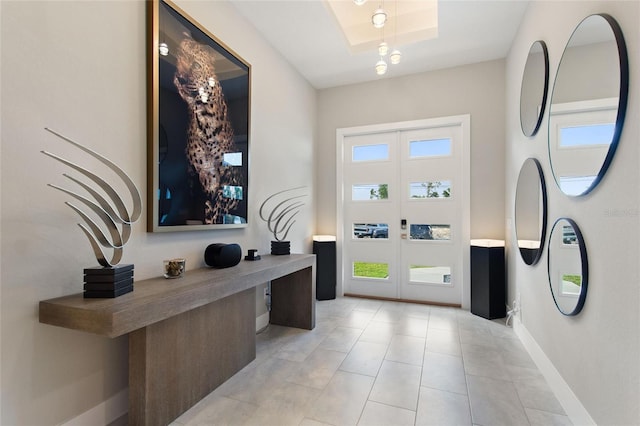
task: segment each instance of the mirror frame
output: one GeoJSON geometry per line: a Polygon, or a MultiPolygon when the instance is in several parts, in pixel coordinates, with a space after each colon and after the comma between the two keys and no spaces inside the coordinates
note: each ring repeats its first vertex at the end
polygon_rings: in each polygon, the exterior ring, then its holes
{"type": "Polygon", "coordinates": [[[520,185],[521,176],[526,163],[531,162],[535,165],[538,172],[539,180],[539,186],[542,193],[542,225],[540,228],[540,245],[535,256],[531,261],[531,263],[528,262],[523,253],[523,248],[518,245],[520,255],[524,263],[530,266],[536,265],[542,256],[544,250],[547,227],[548,204],[547,197],[547,189],[543,171],[540,163],[535,157],[529,157],[522,164],[516,185],[516,193],[514,207],[514,224],[516,240],[518,241],[518,216],[517,212],[518,208],[518,188],[520,185]]]}
{"type": "Polygon", "coordinates": [[[587,195],[599,185],[610,166],[618,146],[626,115],[628,98],[629,80],[629,69],[628,54],[626,44],[622,30],[615,18],[608,14],[604,13],[597,13],[585,17],[574,29],[566,44],[561,58],[556,71],[549,109],[548,120],[550,120],[553,111],[553,94],[556,88],[557,78],[561,68],[563,59],[573,37],[584,21],[594,16],[600,16],[607,22],[614,35],[618,52],[620,77],[620,83],[617,114],[614,131],[608,151],[596,176],[589,187],[584,192],[574,195],[567,194],[562,191],[554,170],[553,163],[551,156],[550,137],[551,126],[549,124],[548,137],[549,159],[553,177],[556,184],[562,193],[570,197],[578,197],[587,195]]]}
{"type": "Polygon", "coordinates": [[[523,134],[527,137],[532,137],[536,135],[542,123],[548,97],[549,81],[549,58],[547,44],[542,40],[536,40],[531,44],[523,72],[520,96],[520,124],[523,134]],[[531,53],[531,52],[537,43],[541,46],[544,60],[544,85],[541,102],[541,108],[537,118],[536,124],[529,135],[525,130],[523,120],[523,110],[522,106],[523,102],[523,90],[525,86],[525,78],[527,67],[531,53]]]}
{"type": "Polygon", "coordinates": [[[580,313],[584,306],[588,288],[588,259],[586,247],[582,233],[575,221],[567,217],[560,217],[555,222],[550,233],[549,239],[548,260],[547,264],[549,284],[552,297],[557,308],[560,313],[566,316],[575,316],[580,313]],[[562,221],[566,221],[572,226],[575,232],[579,250],[580,251],[581,269],[582,278],[580,294],[574,308],[571,312],[566,312],[561,309],[558,303],[554,292],[552,279],[551,276],[551,261],[552,251],[551,242],[555,228],[562,221]]]}

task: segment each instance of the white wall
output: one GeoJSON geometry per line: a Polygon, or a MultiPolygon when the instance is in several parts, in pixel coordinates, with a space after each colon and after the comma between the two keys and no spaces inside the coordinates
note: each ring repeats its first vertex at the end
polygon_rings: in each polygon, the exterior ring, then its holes
{"type": "MultiPolygon", "coordinates": [[[[2,415],[1,424],[57,424],[68,420],[120,394],[127,386],[127,337],[110,339],[38,323],[38,301],[82,291],[82,268],[96,264],[87,240],[77,227],[75,214],[62,203],[66,197],[47,187],[45,183],[60,181],[64,167],[38,152],[45,149],[74,159],[73,150],[42,129],[47,125],[95,149],[121,166],[136,181],[146,201],[146,177],[145,2],[132,1],[1,1],[1,86],[2,95],[1,136],[1,238],[2,415]]],[[[126,246],[123,263],[135,263],[135,280],[160,275],[164,257],[186,256],[188,269],[203,266],[203,249],[212,242],[237,242],[244,248],[268,252],[270,236],[256,214],[260,202],[274,191],[304,184],[309,187],[309,201],[299,218],[291,238],[293,252],[309,252],[315,212],[313,188],[316,102],[314,89],[291,68],[227,2],[178,2],[181,7],[252,65],[250,181],[250,227],[241,230],[147,234],[144,219],[135,225],[131,243],[126,246]]]]}
{"type": "Polygon", "coordinates": [[[523,23],[507,59],[506,74],[506,205],[508,244],[510,255],[508,259],[510,301],[520,292],[522,307],[522,323],[573,392],[592,420],[599,424],[640,424],[638,397],[640,393],[640,319],[638,305],[640,299],[638,265],[640,225],[638,159],[640,96],[638,81],[640,63],[638,59],[640,10],[638,2],[599,1],[595,2],[536,1],[530,4],[523,23]],[[527,138],[522,135],[519,122],[520,88],[523,69],[531,42],[543,39],[549,48],[551,80],[552,84],[565,45],[576,25],[591,13],[608,12],[617,19],[622,28],[629,53],[630,81],[627,117],[617,153],[607,174],[599,187],[586,197],[572,199],[560,193],[551,174],[547,147],[548,107],[540,130],[534,138],[527,138]],[[589,260],[589,286],[584,310],[576,317],[564,317],[557,311],[551,296],[547,276],[547,246],[540,262],[534,266],[526,266],[518,256],[512,222],[516,183],[520,165],[529,156],[537,157],[542,164],[548,188],[549,206],[548,230],[558,216],[567,216],[574,219],[584,234],[589,260]]]}
{"type": "Polygon", "coordinates": [[[322,90],[318,95],[318,141],[316,149],[317,173],[317,232],[327,234],[336,234],[336,129],[340,128],[468,114],[471,118],[471,238],[504,239],[504,175],[501,168],[504,163],[504,59],[454,68],[395,78],[390,77],[367,83],[345,86],[322,90]]]}

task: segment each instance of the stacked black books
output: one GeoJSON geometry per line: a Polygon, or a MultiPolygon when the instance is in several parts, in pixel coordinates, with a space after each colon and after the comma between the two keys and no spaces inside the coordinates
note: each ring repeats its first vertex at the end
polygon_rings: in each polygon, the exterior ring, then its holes
{"type": "Polygon", "coordinates": [[[114,298],[127,293],[133,291],[133,284],[134,264],[125,264],[112,267],[96,267],[84,269],[84,298],[114,298]]]}

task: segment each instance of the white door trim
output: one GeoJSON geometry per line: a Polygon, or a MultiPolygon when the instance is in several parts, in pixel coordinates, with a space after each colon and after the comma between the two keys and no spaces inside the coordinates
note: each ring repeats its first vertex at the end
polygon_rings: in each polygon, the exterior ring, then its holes
{"type": "Polygon", "coordinates": [[[343,242],[345,237],[343,222],[344,188],[343,184],[344,172],[344,137],[392,131],[401,131],[448,126],[460,126],[462,130],[463,156],[463,195],[462,244],[465,249],[463,255],[462,299],[461,304],[463,309],[469,309],[471,296],[470,285],[470,252],[469,248],[470,236],[470,125],[471,118],[470,114],[409,121],[342,128],[336,129],[336,211],[337,251],[336,255],[338,280],[337,287],[337,294],[343,295],[345,274],[344,267],[343,242]]]}

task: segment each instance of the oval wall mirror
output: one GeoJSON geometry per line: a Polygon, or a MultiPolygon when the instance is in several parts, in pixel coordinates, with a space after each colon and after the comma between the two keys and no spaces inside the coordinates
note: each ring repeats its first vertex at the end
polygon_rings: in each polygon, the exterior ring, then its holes
{"type": "Polygon", "coordinates": [[[622,32],[614,18],[604,13],[587,17],[577,26],[566,46],[558,68],[553,88],[549,113],[548,143],[551,166],[555,181],[562,192],[570,196],[584,195],[592,191],[600,182],[610,165],[618,144],[626,113],[628,90],[628,60],[626,46],[622,32]]]}
{"type": "Polygon", "coordinates": [[[516,236],[520,253],[523,260],[527,265],[532,265],[538,262],[542,254],[546,233],[547,209],[547,197],[545,180],[541,165],[535,158],[528,158],[522,165],[517,182],[514,217],[515,221],[516,236]]]}
{"type": "Polygon", "coordinates": [[[548,256],[548,273],[551,293],[558,310],[563,314],[569,316],[577,315],[582,310],[586,298],[588,281],[588,265],[586,248],[582,234],[576,223],[568,218],[559,218],[554,224],[550,234],[548,256]]]}
{"type": "Polygon", "coordinates": [[[529,51],[523,74],[522,81],[520,101],[520,120],[522,130],[525,136],[530,137],[534,136],[537,132],[541,124],[547,99],[549,76],[549,69],[548,52],[546,44],[540,40],[533,43],[529,51]]]}

